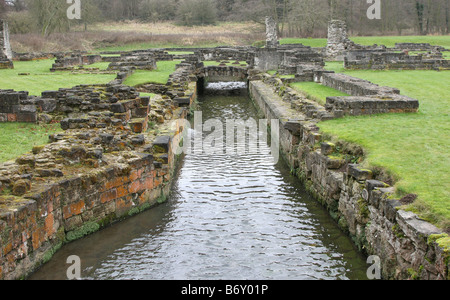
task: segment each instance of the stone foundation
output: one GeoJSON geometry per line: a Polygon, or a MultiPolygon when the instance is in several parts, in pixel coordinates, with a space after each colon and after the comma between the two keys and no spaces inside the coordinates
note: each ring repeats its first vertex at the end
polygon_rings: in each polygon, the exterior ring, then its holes
{"type": "Polygon", "coordinates": [[[103,58],[99,55],[83,55],[79,53],[72,53],[68,55],[64,54],[65,55],[57,55],[55,62],[50,70],[51,72],[60,71],[70,71],[75,68],[73,67],[93,64],[97,62],[101,62],[103,58]]]}
{"type": "Polygon", "coordinates": [[[345,55],[344,64],[345,68],[350,69],[358,69],[381,70],[389,69],[400,70],[450,70],[450,61],[443,58],[440,52],[433,54],[431,52],[427,55],[409,55],[404,52],[400,53],[384,51],[372,51],[362,50],[360,51],[350,51],[345,55]]]}

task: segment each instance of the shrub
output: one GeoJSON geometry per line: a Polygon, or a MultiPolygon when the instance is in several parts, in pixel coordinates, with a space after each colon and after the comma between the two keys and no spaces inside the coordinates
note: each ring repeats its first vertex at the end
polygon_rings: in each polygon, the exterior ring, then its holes
{"type": "Polygon", "coordinates": [[[214,25],[217,20],[217,9],[216,4],[214,0],[193,0],[189,1],[185,0],[181,2],[181,3],[177,11],[177,20],[180,25],[189,26],[210,25],[214,25]]]}

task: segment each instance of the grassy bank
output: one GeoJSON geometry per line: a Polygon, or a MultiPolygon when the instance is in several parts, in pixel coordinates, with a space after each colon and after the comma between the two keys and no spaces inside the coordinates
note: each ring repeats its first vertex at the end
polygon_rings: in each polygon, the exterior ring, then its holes
{"type": "Polygon", "coordinates": [[[182,62],[176,60],[174,61],[161,61],[157,62],[157,70],[150,71],[142,70],[137,70],[129,77],[123,83],[130,86],[136,86],[144,84],[151,83],[166,84],[168,80],[170,75],[176,70],[176,65],[182,62]]]}
{"type": "Polygon", "coordinates": [[[447,169],[450,164],[450,142],[447,137],[450,130],[449,114],[450,110],[450,97],[448,93],[450,78],[450,71],[437,72],[433,71],[350,71],[344,70],[341,63],[328,63],[328,68],[343,73],[371,81],[377,84],[395,87],[399,88],[404,95],[419,99],[420,103],[420,112],[413,114],[392,114],[356,117],[349,117],[320,123],[320,128],[324,132],[363,146],[369,152],[365,164],[372,166],[385,168],[398,179],[396,186],[400,197],[412,193],[418,195],[418,200],[409,208],[419,214],[425,219],[444,228],[450,228],[450,177],[447,169]]]}
{"type": "Polygon", "coordinates": [[[322,105],[325,105],[327,97],[338,96],[350,96],[347,94],[339,91],[329,87],[313,82],[297,82],[289,85],[293,88],[303,94],[308,98],[317,102],[322,105]]]}
{"type": "MultiPolygon", "coordinates": [[[[82,84],[103,84],[107,83],[115,78],[117,74],[76,74],[64,71],[50,72],[54,60],[40,60],[24,62],[14,62],[14,69],[6,70],[0,70],[0,89],[13,89],[17,91],[29,91],[30,95],[40,96],[42,91],[51,90],[57,90],[60,88],[68,88],[82,84]],[[30,74],[28,75],[18,75],[20,74],[30,74]]],[[[87,67],[97,67],[105,70],[109,63],[98,63],[87,67]]]]}

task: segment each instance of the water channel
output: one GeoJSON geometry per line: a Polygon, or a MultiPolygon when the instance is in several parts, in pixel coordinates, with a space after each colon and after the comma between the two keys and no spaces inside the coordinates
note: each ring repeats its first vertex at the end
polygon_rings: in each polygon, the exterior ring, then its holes
{"type": "MultiPolygon", "coordinates": [[[[28,279],[55,280],[66,279],[67,257],[75,254],[81,258],[82,278],[97,280],[147,279],[152,280],[195,280],[199,279],[238,280],[307,280],[366,279],[367,264],[365,258],[354,247],[350,239],[342,233],[320,204],[307,195],[301,183],[291,175],[286,165],[281,161],[275,164],[269,146],[256,154],[234,155],[223,154],[209,155],[192,153],[183,158],[170,197],[166,203],[153,209],[80,240],[64,246],[50,261],[28,279]]],[[[257,111],[247,95],[209,95],[200,97],[199,104],[204,120],[215,118],[219,120],[259,118],[257,111]]]]}

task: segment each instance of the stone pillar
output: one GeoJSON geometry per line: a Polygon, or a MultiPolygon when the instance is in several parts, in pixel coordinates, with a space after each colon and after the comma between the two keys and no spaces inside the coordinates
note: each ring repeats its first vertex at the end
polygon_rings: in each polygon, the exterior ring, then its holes
{"type": "Polygon", "coordinates": [[[12,61],[13,55],[10,44],[9,37],[9,32],[8,25],[6,21],[0,19],[0,69],[11,68],[13,68],[13,64],[12,61]]]}
{"type": "Polygon", "coordinates": [[[269,16],[267,17],[266,18],[266,47],[269,48],[277,47],[279,45],[277,28],[277,24],[273,18],[269,16]]]}
{"type": "Polygon", "coordinates": [[[328,41],[326,49],[326,55],[331,58],[338,60],[343,60],[346,51],[351,49],[354,44],[348,37],[347,30],[347,26],[345,21],[339,20],[333,20],[329,22],[328,31],[328,41]]]}

